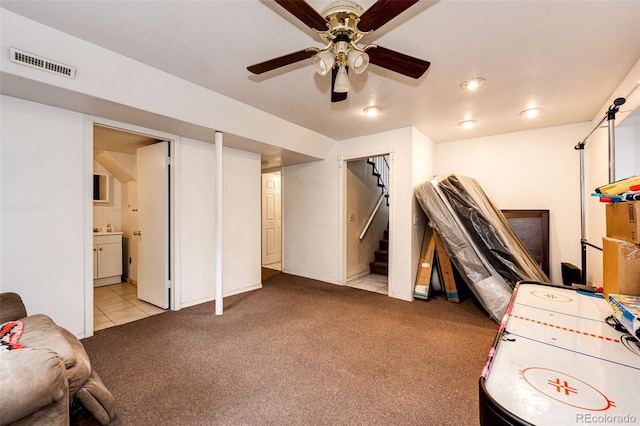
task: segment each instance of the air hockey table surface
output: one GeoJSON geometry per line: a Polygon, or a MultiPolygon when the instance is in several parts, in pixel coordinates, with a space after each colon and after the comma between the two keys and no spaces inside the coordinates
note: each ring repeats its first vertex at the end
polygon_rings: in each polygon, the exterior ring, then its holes
{"type": "Polygon", "coordinates": [[[613,312],[607,301],[599,294],[579,291],[570,287],[522,281],[517,284],[479,381],[480,424],[484,426],[513,425],[640,424],[640,345],[631,335],[612,326],[606,320],[613,312]]]}

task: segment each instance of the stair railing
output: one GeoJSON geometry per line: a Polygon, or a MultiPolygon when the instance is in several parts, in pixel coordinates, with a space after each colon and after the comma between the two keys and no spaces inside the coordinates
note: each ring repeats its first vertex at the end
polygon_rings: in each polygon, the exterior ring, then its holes
{"type": "Polygon", "coordinates": [[[382,202],[385,197],[388,199],[389,193],[389,165],[386,156],[377,156],[379,157],[368,158],[367,162],[373,166],[373,175],[378,176],[378,186],[382,188],[381,194],[372,212],[359,237],[360,240],[362,240],[379,209],[382,202]]]}

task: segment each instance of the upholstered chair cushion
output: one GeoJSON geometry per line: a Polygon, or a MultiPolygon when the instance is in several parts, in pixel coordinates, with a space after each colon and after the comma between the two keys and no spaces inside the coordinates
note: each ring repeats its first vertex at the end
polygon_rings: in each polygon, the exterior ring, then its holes
{"type": "Polygon", "coordinates": [[[20,344],[28,348],[47,348],[57,353],[64,363],[67,369],[74,366],[76,362],[76,356],[74,350],[60,331],[59,327],[48,316],[41,314],[36,314],[25,317],[21,319],[24,325],[22,335],[19,340],[20,344]]]}
{"type": "Polygon", "coordinates": [[[69,400],[65,366],[59,356],[54,352],[45,348],[25,348],[0,353],[0,375],[2,382],[0,389],[0,401],[2,401],[2,413],[0,417],[0,425],[15,424],[67,425],[69,417],[69,400]]]}

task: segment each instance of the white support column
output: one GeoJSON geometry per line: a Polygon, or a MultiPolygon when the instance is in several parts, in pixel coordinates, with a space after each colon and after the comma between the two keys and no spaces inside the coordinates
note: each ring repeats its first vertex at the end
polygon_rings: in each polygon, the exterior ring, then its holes
{"type": "Polygon", "coordinates": [[[216,169],[215,176],[215,262],[215,277],[216,281],[215,296],[215,315],[222,315],[223,311],[223,294],[222,271],[222,203],[222,163],[223,133],[216,131],[214,140],[215,146],[215,165],[216,169]]]}

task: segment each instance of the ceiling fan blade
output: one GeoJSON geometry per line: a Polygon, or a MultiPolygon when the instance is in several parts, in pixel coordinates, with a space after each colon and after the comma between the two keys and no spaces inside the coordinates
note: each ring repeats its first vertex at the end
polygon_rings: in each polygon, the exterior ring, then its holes
{"type": "Polygon", "coordinates": [[[361,15],[358,25],[358,29],[363,32],[376,30],[394,18],[417,2],[419,0],[379,0],[375,3],[361,15]]]}
{"type": "MultiPolygon", "coordinates": [[[[335,67],[332,70],[332,74],[331,95],[331,102],[338,102],[343,101],[347,99],[347,92],[335,92],[334,89],[335,82],[337,75],[338,69],[339,68],[335,67]]],[[[348,74],[348,67],[346,70],[348,74]]]]}
{"type": "Polygon", "coordinates": [[[320,31],[327,31],[327,21],[312,7],[304,0],[274,0],[280,5],[306,25],[311,28],[320,31]]]}
{"type": "Polygon", "coordinates": [[[317,49],[312,48],[299,51],[279,57],[246,67],[249,71],[255,74],[260,74],[269,71],[310,58],[317,53],[317,49]]]}
{"type": "Polygon", "coordinates": [[[416,79],[420,78],[430,66],[430,62],[419,59],[379,46],[378,47],[369,49],[367,51],[370,63],[413,78],[416,79]]]}

